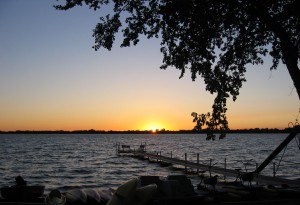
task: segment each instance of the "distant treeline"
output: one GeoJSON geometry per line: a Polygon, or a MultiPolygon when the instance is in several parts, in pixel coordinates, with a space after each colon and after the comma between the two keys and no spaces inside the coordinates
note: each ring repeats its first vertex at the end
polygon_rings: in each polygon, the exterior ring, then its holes
{"type": "MultiPolygon", "coordinates": [[[[109,130],[111,131],[98,130],[94,130],[92,129],[90,130],[80,130],[68,131],[62,130],[50,131],[44,130],[46,131],[32,131],[28,130],[6,131],[0,131],[0,134],[198,134],[196,133],[203,134],[201,133],[205,134],[208,132],[205,129],[200,131],[194,130],[182,130],[174,131],[162,129],[163,130],[157,130],[154,132],[151,130],[137,130],[117,131],[109,130]]],[[[241,129],[229,130],[225,132],[228,133],[289,133],[293,130],[290,128],[280,129],[274,128],[270,129],[270,128],[253,128],[249,129],[241,129]]],[[[218,133],[217,130],[216,133],[218,133]]]]}

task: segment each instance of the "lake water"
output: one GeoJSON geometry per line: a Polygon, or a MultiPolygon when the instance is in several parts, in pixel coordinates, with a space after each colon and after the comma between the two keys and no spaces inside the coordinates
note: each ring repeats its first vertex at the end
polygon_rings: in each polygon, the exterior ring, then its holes
{"type": "MultiPolygon", "coordinates": [[[[171,167],[162,167],[157,164],[128,157],[120,157],[116,155],[115,148],[116,143],[126,144],[137,147],[142,143],[146,143],[148,151],[161,151],[163,155],[169,155],[172,151],[172,156],[177,158],[184,159],[184,154],[187,153],[188,160],[196,161],[197,153],[200,153],[200,163],[209,164],[209,160],[212,159],[216,166],[224,167],[224,159],[226,158],[227,164],[227,168],[244,168],[243,162],[251,160],[250,164],[246,166],[248,171],[254,171],[256,163],[260,164],[282,141],[289,134],[228,134],[226,138],[222,140],[210,141],[205,141],[205,135],[193,134],[134,134],[130,135],[122,134],[7,134],[0,134],[0,187],[6,186],[14,184],[14,177],[20,175],[32,185],[42,184],[46,186],[46,193],[55,188],[66,190],[74,188],[117,188],[119,185],[135,176],[144,175],[155,175],[166,176],[170,174],[181,174],[181,171],[177,171],[171,167]]],[[[295,139],[288,146],[282,159],[281,164],[276,174],[276,176],[294,179],[300,178],[300,160],[299,156],[300,152],[295,139]]],[[[264,169],[263,174],[272,176],[273,172],[273,163],[264,169]]],[[[282,154],[281,152],[274,162],[279,163],[282,154]]],[[[193,181],[197,182],[197,178],[194,177],[193,181]]]]}

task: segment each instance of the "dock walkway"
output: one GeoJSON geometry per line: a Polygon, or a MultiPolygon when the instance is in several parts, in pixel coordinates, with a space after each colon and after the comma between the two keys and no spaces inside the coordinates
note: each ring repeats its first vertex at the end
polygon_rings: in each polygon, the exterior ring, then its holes
{"type": "MultiPolygon", "coordinates": [[[[141,147],[137,149],[130,149],[130,146],[125,146],[121,149],[122,146],[118,145],[116,150],[118,155],[126,154],[128,156],[142,159],[147,160],[161,164],[179,165],[184,167],[184,168],[187,173],[187,169],[196,169],[198,174],[200,169],[202,172],[207,171],[211,174],[212,173],[219,174],[230,177],[238,177],[238,175],[242,175],[246,173],[240,170],[230,169],[209,165],[199,163],[199,159],[197,159],[197,163],[193,162],[187,160],[186,153],[185,155],[185,159],[179,159],[162,155],[158,152],[150,152],[146,151],[146,146],[141,144],[141,147]]],[[[253,177],[254,177],[253,181],[254,181],[258,184],[263,184],[280,185],[285,184],[292,187],[300,187],[300,180],[293,180],[276,177],[269,176],[265,176],[260,174],[254,174],[253,177]]]]}

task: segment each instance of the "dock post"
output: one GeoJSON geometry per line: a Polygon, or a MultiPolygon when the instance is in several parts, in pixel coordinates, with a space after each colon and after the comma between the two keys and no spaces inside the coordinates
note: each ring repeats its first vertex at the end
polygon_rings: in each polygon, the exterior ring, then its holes
{"type": "MultiPolygon", "coordinates": [[[[199,165],[199,153],[197,153],[197,165],[199,165]]],[[[199,168],[197,168],[197,173],[199,173],[199,168]]]]}
{"type": "Polygon", "coordinates": [[[275,179],[276,171],[276,164],[277,163],[273,162],[273,176],[275,179]]]}
{"type": "Polygon", "coordinates": [[[161,164],[162,162],[161,155],[162,157],[161,152],[160,150],[160,152],[160,156],[159,159],[161,164]]]}
{"type": "Polygon", "coordinates": [[[185,171],[187,174],[187,153],[185,153],[185,171]]]}
{"type": "Polygon", "coordinates": [[[212,163],[212,159],[210,159],[209,168],[209,172],[211,178],[211,171],[212,163]]]}
{"type": "Polygon", "coordinates": [[[120,143],[116,143],[116,152],[118,156],[120,153],[120,143]]]}
{"type": "MultiPolygon", "coordinates": [[[[256,185],[259,185],[258,178],[259,180],[259,174],[258,172],[256,178],[258,179],[256,181],[256,185]]],[[[258,163],[256,163],[256,171],[258,167],[258,163]]]]}
{"type": "Polygon", "coordinates": [[[172,158],[172,150],[171,152],[171,160],[172,158]]]}
{"type": "MultiPolygon", "coordinates": [[[[227,162],[225,157],[224,163],[224,167],[226,170],[227,166],[227,162]]],[[[224,173],[224,180],[226,180],[226,175],[224,173]]]]}

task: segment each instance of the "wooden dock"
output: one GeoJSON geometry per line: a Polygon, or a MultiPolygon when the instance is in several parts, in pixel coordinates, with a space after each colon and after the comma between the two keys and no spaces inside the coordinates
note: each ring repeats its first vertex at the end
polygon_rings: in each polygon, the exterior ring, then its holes
{"type": "MultiPolygon", "coordinates": [[[[225,176],[237,178],[240,175],[247,174],[239,170],[228,169],[224,167],[220,167],[209,165],[199,163],[199,155],[197,155],[197,163],[193,162],[187,160],[187,154],[184,159],[179,159],[162,155],[158,152],[150,152],[146,151],[146,146],[142,145],[137,149],[131,149],[127,145],[123,147],[119,145],[116,150],[118,155],[126,154],[127,156],[134,157],[142,159],[147,160],[161,164],[167,164],[178,165],[183,166],[186,173],[188,169],[195,169],[197,173],[204,172],[208,172],[211,176],[211,173],[218,174],[225,176]]],[[[293,180],[275,177],[273,176],[266,176],[259,174],[253,174],[253,182],[256,182],[257,184],[280,185],[285,184],[292,187],[300,187],[300,180],[293,180]]]]}

